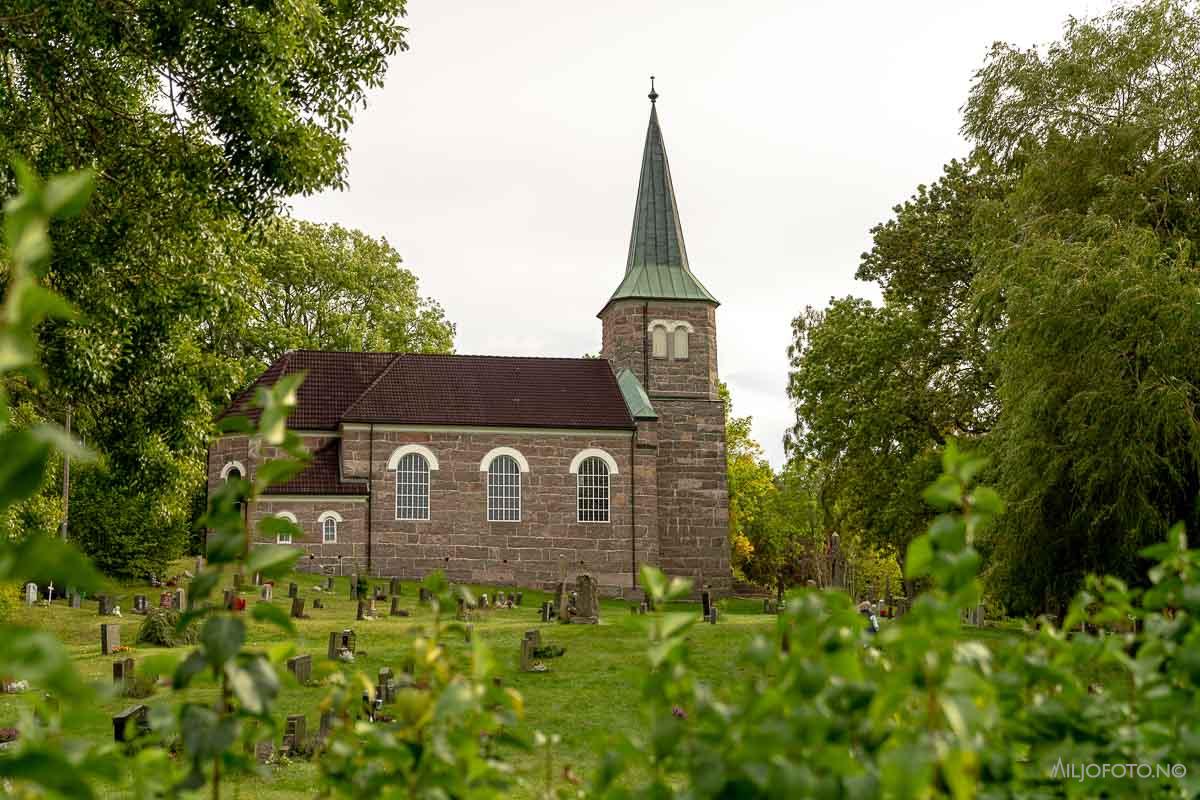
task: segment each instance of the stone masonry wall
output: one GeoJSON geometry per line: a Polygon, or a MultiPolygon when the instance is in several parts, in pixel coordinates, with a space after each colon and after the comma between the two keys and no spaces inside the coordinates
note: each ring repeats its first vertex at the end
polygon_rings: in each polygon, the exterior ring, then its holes
{"type": "Polygon", "coordinates": [[[718,378],[715,330],[715,308],[709,303],[624,300],[611,304],[602,314],[602,353],[619,369],[630,368],[651,395],[658,394],[716,399],[718,378]],[[656,320],[685,321],[694,327],[688,338],[688,358],[681,360],[670,357],[673,352],[672,342],[668,341],[668,358],[650,358],[650,379],[646,380],[644,354],[646,347],[650,347],[647,326],[656,320]]]}
{"type": "MultiPolygon", "coordinates": [[[[347,425],[343,442],[343,474],[348,477],[370,472],[372,489],[371,556],[373,573],[418,580],[435,569],[443,569],[453,581],[547,587],[564,575],[591,572],[597,579],[604,594],[620,596],[630,592],[633,576],[630,504],[631,434],[605,435],[590,434],[375,430],[373,442],[368,430],[347,425]],[[419,444],[429,448],[439,461],[439,469],[430,471],[430,520],[424,521],[395,520],[395,472],[386,468],[393,450],[405,444],[419,444]],[[486,500],[486,472],[480,471],[480,461],[493,447],[513,447],[529,461],[530,471],[521,475],[521,520],[517,522],[488,522],[486,500]],[[577,476],[568,471],[573,457],[585,448],[602,448],[617,461],[618,473],[610,476],[610,519],[609,523],[577,522],[577,476]]],[[[639,540],[654,533],[653,509],[638,510],[639,540]]]]}
{"type": "Polygon", "coordinates": [[[301,535],[293,538],[292,544],[303,549],[305,553],[297,563],[296,570],[334,575],[347,575],[366,570],[366,499],[354,500],[342,498],[329,498],[279,499],[268,496],[253,505],[250,511],[251,523],[255,525],[255,541],[259,543],[274,543],[274,539],[257,532],[257,521],[281,512],[289,512],[296,516],[301,535]],[[326,511],[336,512],[343,518],[337,529],[337,543],[323,543],[323,533],[317,519],[326,511]]]}

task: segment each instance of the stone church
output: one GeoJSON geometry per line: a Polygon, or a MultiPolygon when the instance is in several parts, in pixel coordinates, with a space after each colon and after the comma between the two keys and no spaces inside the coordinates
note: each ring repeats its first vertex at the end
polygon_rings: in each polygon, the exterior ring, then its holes
{"type": "MultiPolygon", "coordinates": [[[[639,596],[637,572],[644,563],[700,581],[721,593],[731,585],[723,405],[719,398],[715,319],[718,303],[690,269],[653,92],[626,268],[621,280],[598,314],[602,327],[602,358],[552,358],[365,352],[292,351],[279,358],[223,414],[254,416],[255,389],[293,371],[307,372],[289,426],[303,438],[313,457],[304,472],[242,509],[253,531],[262,517],[279,516],[295,522],[303,533],[283,542],[304,549],[299,569],[332,574],[367,573],[415,580],[440,568],[454,581],[541,587],[582,572],[592,573],[607,596],[639,596]]],[[[208,452],[209,491],[232,476],[252,478],[259,463],[275,454],[253,438],[226,435],[212,442],[208,452]]]]}

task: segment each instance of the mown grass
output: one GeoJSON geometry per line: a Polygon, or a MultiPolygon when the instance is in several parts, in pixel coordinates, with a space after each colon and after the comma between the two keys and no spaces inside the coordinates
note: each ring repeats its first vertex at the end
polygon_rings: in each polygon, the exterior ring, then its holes
{"type": "MultiPolygon", "coordinates": [[[[551,770],[556,782],[565,781],[564,771],[584,777],[596,766],[607,736],[638,724],[637,708],[646,667],[644,617],[631,615],[628,601],[602,600],[600,626],[542,624],[538,612],[541,602],[552,598],[547,593],[525,590],[522,607],[475,612],[473,633],[493,650],[500,678],[523,695],[525,712],[521,731],[527,735],[537,730],[560,736],[551,770]],[[519,672],[519,644],[525,630],[541,627],[543,641],[566,647],[564,656],[547,661],[549,673],[519,672]]],[[[373,679],[384,665],[398,672],[416,634],[430,631],[433,611],[417,603],[417,583],[404,582],[401,603],[413,616],[355,622],[356,601],[351,597],[348,578],[337,578],[334,592],[316,591],[324,579],[299,573],[277,583],[272,604],[289,611],[288,581],[297,582],[310,619],[297,620],[294,640],[276,628],[254,621],[246,614],[248,648],[265,649],[292,640],[296,653],[311,653],[315,679],[340,666],[326,659],[328,632],[349,627],[355,629],[360,656],[346,670],[361,671],[373,679]],[[312,599],[320,597],[325,608],[312,609],[312,599]]],[[[133,645],[132,656],[140,661],[164,653],[186,653],[187,647],[171,649],[134,644],[143,617],[131,614],[134,594],[147,594],[151,606],[157,605],[160,591],[144,585],[127,585],[115,592],[124,617],[98,617],[96,601],[86,601],[82,609],[71,609],[57,599],[53,606],[20,607],[18,614],[21,623],[52,631],[70,650],[82,675],[103,684],[111,683],[112,657],[100,655],[99,625],[105,622],[120,622],[122,644],[133,645]]],[[[738,656],[756,634],[774,635],[775,617],[761,614],[761,601],[728,599],[719,601],[722,617],[717,625],[696,625],[688,642],[702,678],[718,683],[736,679],[741,670],[738,656]]],[[[242,780],[227,795],[261,799],[313,797],[317,786],[317,769],[313,763],[300,761],[270,767],[270,778],[242,780]]],[[[301,686],[288,679],[273,711],[280,722],[289,714],[306,714],[308,731],[315,732],[319,722],[318,704],[328,689],[322,686],[301,686]]],[[[90,738],[112,740],[111,716],[133,703],[177,703],[180,697],[162,689],[147,700],[110,697],[75,732],[90,738]]],[[[514,751],[510,754],[518,780],[512,798],[539,797],[545,785],[545,754],[514,751]]],[[[0,727],[11,724],[28,695],[0,695],[0,727]]],[[[458,632],[442,639],[449,651],[465,665],[469,647],[458,632]]],[[[208,702],[215,698],[215,684],[202,682],[182,694],[186,699],[208,702]]],[[[257,592],[246,586],[247,606],[257,602],[257,592]]],[[[473,590],[493,593],[497,587],[476,585],[473,590]]],[[[680,604],[700,617],[698,604],[680,604]]],[[[106,797],[120,798],[126,795],[113,790],[106,797]]],[[[379,610],[386,614],[389,603],[382,602],[379,610]]]]}

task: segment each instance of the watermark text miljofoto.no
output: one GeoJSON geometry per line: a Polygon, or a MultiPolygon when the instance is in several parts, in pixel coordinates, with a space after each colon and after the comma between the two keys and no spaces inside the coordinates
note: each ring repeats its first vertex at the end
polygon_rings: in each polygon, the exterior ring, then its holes
{"type": "Polygon", "coordinates": [[[1187,766],[1182,764],[1110,763],[1065,762],[1060,757],[1050,770],[1052,778],[1082,781],[1086,779],[1111,778],[1126,779],[1162,779],[1166,778],[1181,779],[1187,776],[1187,766]]]}

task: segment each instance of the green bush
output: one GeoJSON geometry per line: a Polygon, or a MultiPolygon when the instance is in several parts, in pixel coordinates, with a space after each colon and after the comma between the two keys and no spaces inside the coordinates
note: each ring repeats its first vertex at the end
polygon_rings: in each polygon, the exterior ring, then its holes
{"type": "Polygon", "coordinates": [[[197,624],[192,623],[180,629],[181,614],[178,610],[163,608],[151,608],[139,628],[137,636],[137,643],[171,647],[196,643],[198,636],[197,624]]]}

